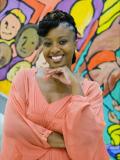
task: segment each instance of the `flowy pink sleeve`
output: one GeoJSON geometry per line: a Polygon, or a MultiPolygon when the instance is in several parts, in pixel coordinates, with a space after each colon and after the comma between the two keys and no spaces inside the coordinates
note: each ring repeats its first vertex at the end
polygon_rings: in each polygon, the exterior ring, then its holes
{"type": "Polygon", "coordinates": [[[7,104],[5,114],[4,134],[4,135],[11,138],[12,139],[25,143],[29,146],[36,146],[45,148],[49,148],[50,147],[48,143],[47,144],[47,139],[48,135],[53,131],[51,131],[35,123],[28,119],[26,115],[27,105],[28,87],[31,87],[29,86],[27,80],[28,82],[27,76],[25,73],[25,71],[20,71],[14,80],[12,84],[12,86],[7,104]]]}
{"type": "Polygon", "coordinates": [[[105,125],[104,122],[102,108],[102,93],[100,89],[98,84],[96,82],[92,82],[92,84],[89,88],[87,92],[87,95],[83,96],[75,95],[77,96],[72,96],[71,101],[67,107],[67,109],[65,121],[63,129],[63,133],[66,147],[68,154],[71,159],[72,160],[88,160],[86,159],[93,160],[109,160],[108,156],[103,140],[103,130],[105,125]]]}

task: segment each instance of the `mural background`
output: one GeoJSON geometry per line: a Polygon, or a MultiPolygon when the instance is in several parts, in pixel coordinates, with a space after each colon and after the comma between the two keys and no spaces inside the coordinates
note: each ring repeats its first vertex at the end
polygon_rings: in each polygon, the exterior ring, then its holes
{"type": "MultiPolygon", "coordinates": [[[[72,68],[75,72],[79,72],[85,77],[89,79],[97,81],[100,85],[103,91],[104,101],[104,115],[107,126],[104,132],[104,140],[111,160],[120,159],[120,1],[118,0],[48,0],[0,0],[0,120],[0,124],[2,127],[3,123],[4,107],[7,99],[13,78],[16,74],[21,68],[30,68],[37,64],[34,63],[38,52],[37,47],[39,42],[37,36],[32,36],[36,34],[36,29],[34,28],[34,24],[38,23],[41,18],[49,11],[56,9],[60,9],[69,13],[74,17],[78,31],[78,35],[76,57],[76,61],[72,68]],[[24,39],[25,35],[28,38],[24,39]]],[[[44,59],[41,54],[41,58],[39,58],[39,64],[45,64],[44,59]]],[[[1,131],[0,134],[1,137],[1,131]]]]}

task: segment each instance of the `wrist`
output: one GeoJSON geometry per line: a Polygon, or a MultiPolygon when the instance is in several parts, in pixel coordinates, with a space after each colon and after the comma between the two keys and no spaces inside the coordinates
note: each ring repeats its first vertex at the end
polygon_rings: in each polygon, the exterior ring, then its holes
{"type": "Polygon", "coordinates": [[[81,86],[79,82],[75,83],[72,85],[72,95],[79,95],[84,96],[81,86]]]}

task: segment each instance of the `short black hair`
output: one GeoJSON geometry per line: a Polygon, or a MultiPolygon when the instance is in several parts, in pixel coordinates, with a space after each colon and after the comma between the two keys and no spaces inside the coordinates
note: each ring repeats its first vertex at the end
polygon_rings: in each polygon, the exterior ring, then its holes
{"type": "Polygon", "coordinates": [[[75,34],[75,39],[77,39],[77,30],[73,17],[69,14],[61,10],[54,10],[52,11],[47,13],[39,23],[38,26],[38,34],[43,37],[45,37],[50,30],[51,29],[58,27],[60,23],[65,23],[63,22],[67,23],[68,26],[72,28],[72,30],[75,34]]]}

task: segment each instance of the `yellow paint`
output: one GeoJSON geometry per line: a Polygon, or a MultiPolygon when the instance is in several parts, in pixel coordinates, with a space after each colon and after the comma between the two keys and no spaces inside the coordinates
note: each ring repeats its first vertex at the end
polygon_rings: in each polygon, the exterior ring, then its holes
{"type": "Polygon", "coordinates": [[[5,43],[9,45],[10,45],[15,42],[15,39],[8,40],[0,39],[0,43],[5,43]]]}
{"type": "Polygon", "coordinates": [[[113,16],[118,12],[120,11],[120,2],[119,2],[111,8],[100,17],[99,25],[101,25],[108,21],[111,17],[112,19],[112,15],[113,16]]]}
{"type": "Polygon", "coordinates": [[[104,6],[103,12],[107,10],[108,9],[117,2],[120,0],[106,0],[104,6]]]}
{"type": "Polygon", "coordinates": [[[8,95],[10,90],[11,84],[8,80],[2,80],[4,81],[0,81],[0,92],[6,95],[8,95]]]}
{"type": "MultiPolygon", "coordinates": [[[[99,22],[99,27],[97,31],[98,34],[108,29],[117,16],[119,16],[120,14],[120,1],[117,1],[119,2],[114,5],[112,6],[114,7],[112,7],[104,13],[101,15],[99,22]]],[[[109,6],[110,8],[110,5],[109,6]]]]}
{"type": "Polygon", "coordinates": [[[98,28],[97,33],[98,34],[106,30],[111,26],[113,22],[120,14],[120,13],[117,13],[116,15],[111,18],[108,22],[98,28]]]}
{"type": "Polygon", "coordinates": [[[9,12],[11,13],[17,17],[19,18],[17,19],[19,19],[21,23],[25,23],[26,18],[22,10],[18,9],[14,9],[9,12]]]}
{"type": "Polygon", "coordinates": [[[12,67],[7,74],[7,79],[10,81],[12,81],[17,72],[22,69],[27,68],[31,68],[31,64],[30,63],[26,61],[21,61],[23,62],[19,62],[12,67]]]}
{"type": "Polygon", "coordinates": [[[70,13],[74,18],[76,25],[78,31],[82,38],[84,35],[84,33],[86,28],[89,24],[92,18],[94,13],[94,9],[92,4],[92,0],[79,0],[81,1],[77,1],[73,6],[71,9],[70,13]]]}
{"type": "Polygon", "coordinates": [[[108,127],[108,132],[111,139],[111,144],[115,146],[118,146],[120,143],[120,137],[119,139],[120,135],[120,125],[118,124],[114,124],[108,127]]]}
{"type": "Polygon", "coordinates": [[[116,160],[120,160],[120,153],[118,153],[116,158],[118,159],[116,160]]]}

